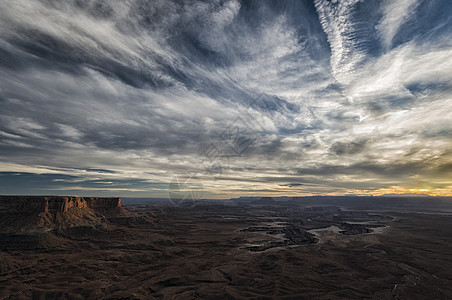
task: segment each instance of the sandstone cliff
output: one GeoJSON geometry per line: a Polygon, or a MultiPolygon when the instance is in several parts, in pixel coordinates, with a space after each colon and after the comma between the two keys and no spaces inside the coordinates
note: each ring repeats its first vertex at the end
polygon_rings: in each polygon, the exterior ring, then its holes
{"type": "Polygon", "coordinates": [[[121,198],[115,198],[89,197],[67,196],[0,196],[0,232],[11,231],[42,230],[48,230],[56,228],[67,227],[89,224],[95,224],[103,222],[109,216],[127,215],[127,211],[121,208],[121,198]]]}
{"type": "Polygon", "coordinates": [[[96,210],[107,210],[121,207],[121,198],[84,197],[70,196],[0,196],[0,212],[37,213],[45,213],[66,212],[71,208],[90,208],[96,210]]]}

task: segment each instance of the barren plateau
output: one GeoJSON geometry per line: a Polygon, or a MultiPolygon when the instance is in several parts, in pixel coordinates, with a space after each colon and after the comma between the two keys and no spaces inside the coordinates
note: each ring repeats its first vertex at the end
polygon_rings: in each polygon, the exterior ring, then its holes
{"type": "Polygon", "coordinates": [[[448,214],[405,213],[398,211],[345,210],[335,206],[290,206],[205,202],[190,207],[131,203],[122,207],[120,200],[84,199],[69,198],[57,201],[56,209],[49,209],[50,198],[45,202],[30,198],[22,203],[41,203],[39,212],[20,207],[27,217],[3,199],[0,232],[0,299],[299,299],[450,299],[452,295],[452,231],[452,216],[448,214]],[[91,205],[89,201],[97,201],[98,205],[91,205]]]}

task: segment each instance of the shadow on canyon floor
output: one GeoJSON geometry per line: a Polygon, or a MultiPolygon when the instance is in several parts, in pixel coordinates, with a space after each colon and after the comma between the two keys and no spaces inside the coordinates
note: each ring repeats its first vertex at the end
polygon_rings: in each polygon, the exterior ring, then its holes
{"type": "Polygon", "coordinates": [[[106,215],[93,211],[98,218],[94,223],[92,214],[84,221],[81,215],[77,224],[72,223],[67,226],[54,226],[48,230],[22,231],[4,231],[0,236],[0,299],[152,299],[156,298],[171,299],[359,299],[367,298],[382,299],[450,299],[452,292],[450,271],[452,267],[452,216],[397,212],[345,211],[335,207],[298,207],[250,206],[215,204],[204,204],[186,208],[164,207],[131,213],[106,215]]]}

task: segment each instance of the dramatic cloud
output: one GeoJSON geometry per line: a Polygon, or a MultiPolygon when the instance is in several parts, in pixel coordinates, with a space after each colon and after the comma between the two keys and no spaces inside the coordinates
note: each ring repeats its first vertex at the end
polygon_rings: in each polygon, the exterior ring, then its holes
{"type": "Polygon", "coordinates": [[[421,192],[440,195],[452,195],[451,167],[452,146],[452,45],[450,41],[452,5],[446,0],[422,1],[403,0],[393,1],[328,0],[302,1],[185,1],[18,0],[0,2],[0,193],[45,194],[90,194],[168,197],[176,180],[180,189],[204,189],[203,197],[217,198],[242,195],[376,194],[399,192],[421,192]]]}

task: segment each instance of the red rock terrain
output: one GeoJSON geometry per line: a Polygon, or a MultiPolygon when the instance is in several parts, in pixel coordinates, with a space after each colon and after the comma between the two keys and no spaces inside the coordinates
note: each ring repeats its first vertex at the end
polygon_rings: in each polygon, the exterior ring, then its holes
{"type": "Polygon", "coordinates": [[[3,214],[0,219],[4,230],[4,216],[20,225],[37,228],[36,221],[40,222],[41,231],[0,232],[0,299],[248,299],[452,299],[451,277],[452,261],[452,215],[385,212],[343,211],[337,208],[291,208],[253,204],[249,206],[213,204],[189,207],[157,206],[142,210],[142,206],[126,205],[136,214],[129,214],[122,210],[118,199],[101,201],[61,197],[52,203],[51,199],[35,201],[23,196],[18,203],[10,203],[11,199],[2,201],[2,209],[15,214],[3,214]],[[319,242],[306,244],[302,239],[307,236],[305,230],[325,227],[369,221],[384,223],[387,227],[379,233],[358,234],[362,224],[341,229],[351,232],[344,234],[328,230],[317,232],[319,242]],[[294,242],[287,245],[279,243],[284,238],[294,242]]]}
{"type": "Polygon", "coordinates": [[[102,220],[109,216],[125,215],[128,213],[121,206],[121,198],[84,197],[72,196],[0,196],[0,232],[10,232],[42,230],[49,230],[64,227],[69,227],[81,225],[102,223],[102,220]]]}

